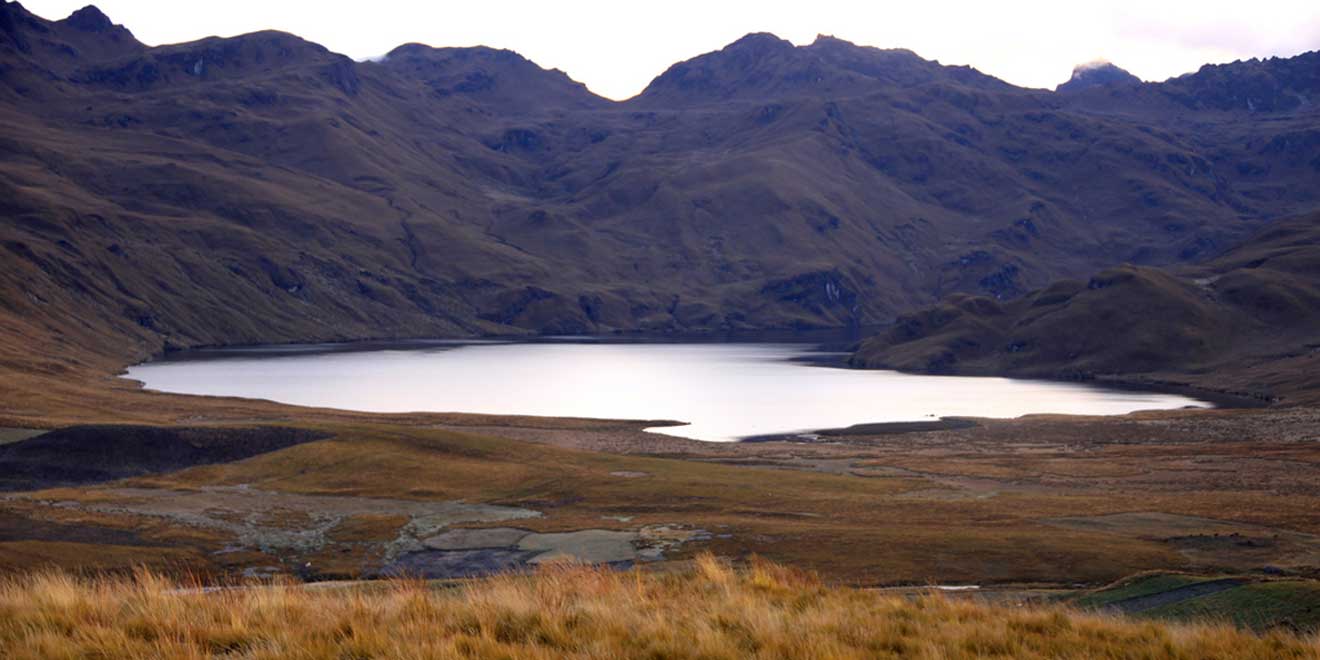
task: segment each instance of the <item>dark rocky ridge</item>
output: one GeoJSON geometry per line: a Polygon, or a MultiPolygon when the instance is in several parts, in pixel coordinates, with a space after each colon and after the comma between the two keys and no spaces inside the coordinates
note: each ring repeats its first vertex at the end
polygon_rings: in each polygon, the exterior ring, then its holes
{"type": "Polygon", "coordinates": [[[1278,217],[1310,211],[1320,200],[1320,143],[1315,109],[1294,100],[1316,92],[1315,55],[1212,67],[1171,81],[1060,94],[1016,88],[966,67],[946,67],[906,51],[865,48],[825,36],[802,48],[763,34],[671,67],[635,99],[616,104],[509,51],[402,46],[380,62],[356,62],[288,34],[273,31],[148,49],[88,9],[66,21],[45,21],[8,2],[0,10],[0,254],[0,311],[18,327],[141,355],[169,346],[349,338],[521,332],[689,331],[882,323],[959,291],[1006,302],[1062,278],[1082,278],[1118,263],[1174,267],[1215,256],[1278,217]]]}

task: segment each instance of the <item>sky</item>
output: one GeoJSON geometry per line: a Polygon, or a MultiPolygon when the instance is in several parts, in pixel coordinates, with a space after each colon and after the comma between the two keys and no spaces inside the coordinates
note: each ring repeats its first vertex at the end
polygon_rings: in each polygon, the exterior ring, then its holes
{"type": "MultiPolygon", "coordinates": [[[[1098,60],[1109,60],[1143,79],[1156,81],[1193,71],[1203,64],[1272,56],[1285,57],[1320,48],[1320,0],[1100,0],[1096,2],[987,0],[969,1],[909,0],[905,2],[846,0],[661,0],[643,4],[626,0],[477,0],[424,2],[396,0],[224,0],[206,3],[175,0],[97,0],[97,6],[147,44],[156,45],[270,29],[285,30],[357,59],[377,58],[401,43],[418,42],[436,46],[483,45],[517,51],[543,67],[561,69],[599,95],[621,100],[635,95],[673,63],[720,48],[749,32],[771,32],[801,46],[824,34],[880,48],[906,48],[945,64],[966,64],[1019,86],[1052,88],[1067,79],[1075,65],[1098,60]]],[[[63,18],[89,0],[22,0],[28,10],[50,19],[63,18]]]]}

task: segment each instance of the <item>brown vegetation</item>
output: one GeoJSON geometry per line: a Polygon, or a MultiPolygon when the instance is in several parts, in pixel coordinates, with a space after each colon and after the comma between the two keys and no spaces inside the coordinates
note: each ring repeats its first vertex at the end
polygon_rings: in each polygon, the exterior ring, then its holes
{"type": "Polygon", "coordinates": [[[553,565],[530,577],[503,577],[439,588],[413,581],[341,586],[259,585],[203,592],[139,570],[131,579],[82,579],[56,573],[29,575],[0,584],[0,652],[11,658],[94,657],[295,657],[742,658],[746,657],[1083,658],[1320,658],[1320,642],[1275,631],[1260,637],[1222,624],[1175,625],[1144,623],[1050,607],[996,606],[932,595],[909,597],[825,586],[807,574],[757,560],[740,571],[706,555],[688,572],[661,575],[553,565]]]}

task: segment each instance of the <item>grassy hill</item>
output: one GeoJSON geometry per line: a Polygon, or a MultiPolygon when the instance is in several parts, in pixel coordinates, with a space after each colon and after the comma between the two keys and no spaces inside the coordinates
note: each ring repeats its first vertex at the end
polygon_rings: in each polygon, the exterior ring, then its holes
{"type": "Polygon", "coordinates": [[[258,586],[203,592],[141,572],[132,578],[89,580],[54,574],[31,576],[0,584],[0,647],[9,657],[168,656],[318,657],[719,658],[767,657],[1078,658],[1311,658],[1320,655],[1316,641],[1277,631],[1261,637],[1220,624],[1178,625],[1135,622],[1052,607],[993,605],[932,595],[913,597],[825,586],[811,576],[761,561],[739,570],[705,556],[690,571],[666,575],[554,566],[532,577],[505,577],[439,588],[408,581],[372,585],[258,586]]]}
{"type": "Polygon", "coordinates": [[[1063,280],[1009,303],[968,295],[951,297],[939,306],[903,317],[887,332],[862,343],[853,360],[859,365],[945,373],[990,373],[1053,377],[1090,377],[1116,374],[1195,383],[1199,386],[1294,402],[1315,400],[1320,387],[1316,359],[1320,341],[1320,216],[1308,215],[1275,224],[1222,255],[1196,266],[1166,269],[1127,265],[1105,270],[1086,280],[1063,280]]]}

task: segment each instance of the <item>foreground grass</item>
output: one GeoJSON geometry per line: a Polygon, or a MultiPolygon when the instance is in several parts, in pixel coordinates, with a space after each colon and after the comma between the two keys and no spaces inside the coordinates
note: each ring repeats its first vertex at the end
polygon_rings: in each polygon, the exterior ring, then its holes
{"type": "Polygon", "coordinates": [[[349,588],[314,588],[285,584],[202,592],[142,571],[132,578],[84,579],[54,572],[17,577],[0,584],[0,655],[13,658],[134,657],[465,657],[587,658],[884,657],[952,658],[960,657],[1320,658],[1320,642],[1277,632],[1259,636],[1224,625],[1164,625],[1043,608],[999,607],[932,596],[913,598],[825,586],[811,576],[761,561],[738,571],[713,558],[703,556],[689,574],[662,575],[565,566],[549,567],[533,577],[511,576],[475,581],[457,589],[434,589],[421,582],[400,581],[349,588]]]}

